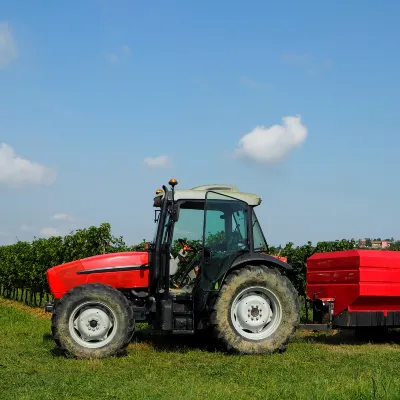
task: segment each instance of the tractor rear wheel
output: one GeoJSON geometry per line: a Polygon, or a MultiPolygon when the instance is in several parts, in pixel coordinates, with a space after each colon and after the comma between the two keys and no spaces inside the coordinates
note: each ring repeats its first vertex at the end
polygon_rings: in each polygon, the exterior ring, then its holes
{"type": "Polygon", "coordinates": [[[285,351],[287,346],[299,323],[300,315],[300,306],[297,293],[290,281],[276,270],[261,266],[246,266],[228,275],[215,302],[212,317],[212,322],[216,336],[220,339],[228,350],[243,354],[269,354],[285,351]]]}
{"type": "Polygon", "coordinates": [[[64,352],[67,356],[79,358],[103,358],[116,355],[126,348],[134,334],[135,326],[133,311],[127,298],[120,292],[111,286],[94,283],[76,287],[69,291],[58,303],[53,313],[52,320],[52,331],[55,342],[64,352]]]}

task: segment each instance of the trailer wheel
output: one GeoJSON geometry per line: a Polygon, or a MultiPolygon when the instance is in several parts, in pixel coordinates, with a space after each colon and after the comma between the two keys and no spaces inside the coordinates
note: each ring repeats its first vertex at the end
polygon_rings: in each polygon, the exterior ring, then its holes
{"type": "Polygon", "coordinates": [[[122,293],[110,286],[94,283],[76,287],[69,291],[59,302],[53,313],[52,320],[52,331],[55,342],[69,357],[84,358],[103,358],[116,355],[126,348],[133,336],[135,328],[135,323],[133,311],[128,300],[122,293]]]}
{"type": "Polygon", "coordinates": [[[277,352],[284,352],[300,321],[300,306],[297,293],[290,281],[276,270],[261,266],[247,266],[238,270],[233,271],[226,279],[216,300],[212,316],[212,322],[216,336],[220,339],[228,350],[243,354],[271,354],[277,352]]]}

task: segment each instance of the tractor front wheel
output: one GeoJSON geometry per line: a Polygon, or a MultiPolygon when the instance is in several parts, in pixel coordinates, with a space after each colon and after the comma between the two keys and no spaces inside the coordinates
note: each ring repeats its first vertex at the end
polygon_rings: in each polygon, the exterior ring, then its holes
{"type": "Polygon", "coordinates": [[[216,335],[224,344],[227,349],[242,354],[268,354],[285,351],[287,346],[299,323],[299,317],[300,305],[296,291],[290,281],[276,270],[261,266],[247,266],[232,272],[226,279],[216,300],[212,317],[212,321],[216,335]]]}
{"type": "Polygon", "coordinates": [[[134,333],[135,327],[135,322],[132,309],[128,300],[122,293],[109,285],[96,284],[87,284],[73,288],[58,303],[52,317],[52,330],[55,343],[69,356],[80,358],[103,358],[115,355],[122,351],[129,343],[134,333]]]}

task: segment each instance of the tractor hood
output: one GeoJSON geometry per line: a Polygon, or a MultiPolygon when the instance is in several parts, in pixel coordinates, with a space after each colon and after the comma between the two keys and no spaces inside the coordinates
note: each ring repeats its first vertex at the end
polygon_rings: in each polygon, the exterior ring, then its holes
{"type": "Polygon", "coordinates": [[[59,265],[47,270],[46,275],[51,294],[57,299],[65,295],[68,291],[77,286],[88,283],[101,283],[110,285],[118,289],[147,288],[149,277],[149,252],[122,252],[120,253],[113,253],[95,256],[59,265]]]}

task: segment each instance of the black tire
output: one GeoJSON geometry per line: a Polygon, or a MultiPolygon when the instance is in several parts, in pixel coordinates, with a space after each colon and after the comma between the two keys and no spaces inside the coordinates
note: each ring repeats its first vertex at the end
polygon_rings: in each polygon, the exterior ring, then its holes
{"type": "MultiPolygon", "coordinates": [[[[264,266],[246,266],[230,273],[226,279],[214,304],[211,322],[216,336],[229,351],[242,354],[270,354],[285,351],[290,340],[294,334],[300,321],[300,305],[297,292],[289,280],[275,269],[271,269],[264,266]],[[232,316],[231,311],[235,300],[244,290],[255,286],[262,288],[268,293],[272,293],[279,302],[281,318],[274,322],[276,328],[269,336],[255,339],[244,336],[243,332],[235,328],[233,319],[240,321],[236,314],[232,316]]],[[[249,322],[241,320],[245,323],[249,322]]]]}
{"type": "MultiPolygon", "coordinates": [[[[52,316],[52,329],[53,337],[58,347],[60,347],[68,357],[83,358],[105,358],[120,354],[129,345],[135,330],[135,322],[132,308],[127,298],[120,292],[111,286],[95,283],[78,286],[72,289],[60,300],[55,309],[52,316]],[[92,311],[87,321],[97,312],[93,320],[99,315],[104,316],[103,312],[110,316],[109,321],[114,321],[113,325],[110,329],[112,336],[107,343],[102,346],[100,341],[97,348],[86,347],[84,341],[79,339],[78,331],[74,329],[70,325],[70,318],[72,320],[74,311],[86,303],[92,311]]],[[[97,318],[100,332],[106,332],[107,319],[97,318]],[[102,327],[102,321],[106,321],[102,327]]],[[[82,323],[81,328],[85,334],[98,334],[92,326],[89,332],[82,323]]],[[[83,314],[79,314],[83,317],[79,320],[84,320],[83,314]]]]}

